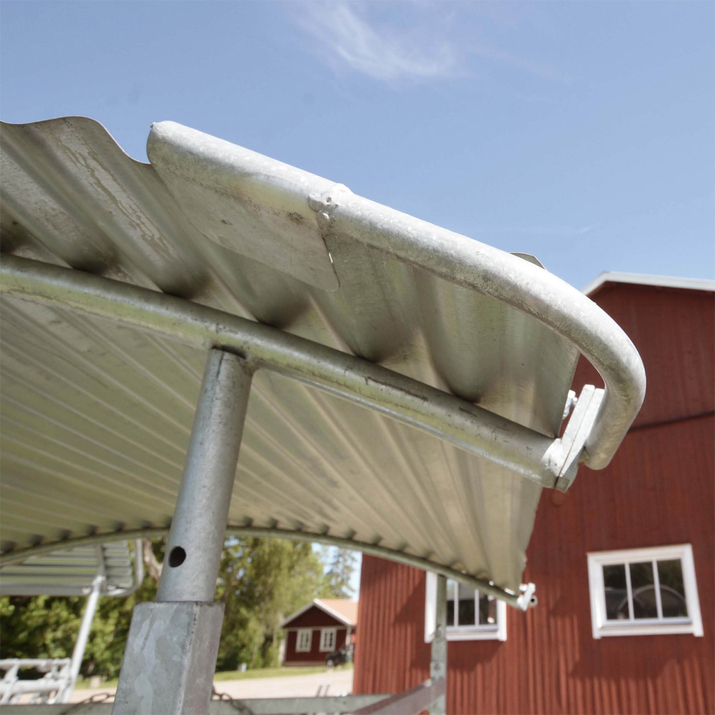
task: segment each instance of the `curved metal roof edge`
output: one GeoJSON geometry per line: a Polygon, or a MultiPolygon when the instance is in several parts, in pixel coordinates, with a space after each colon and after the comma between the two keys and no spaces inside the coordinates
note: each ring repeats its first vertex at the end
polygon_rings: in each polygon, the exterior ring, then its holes
{"type": "MultiPolygon", "coordinates": [[[[523,584],[520,589],[521,593],[515,593],[497,586],[491,582],[433,562],[426,558],[415,556],[377,545],[317,533],[255,527],[227,526],[226,535],[259,538],[283,538],[294,541],[325,544],[358,551],[420,569],[433,572],[500,599],[519,610],[527,610],[535,588],[533,584],[523,584]]],[[[58,541],[0,554],[0,567],[13,563],[20,562],[29,557],[51,552],[55,550],[122,540],[164,537],[169,533],[169,527],[121,531],[109,534],[93,535],[67,541],[58,541]]]]}
{"type": "MultiPolygon", "coordinates": [[[[0,575],[2,575],[2,568],[14,564],[22,564],[26,559],[46,556],[50,554],[55,555],[69,554],[77,548],[94,545],[98,547],[98,554],[97,573],[92,578],[99,574],[106,575],[107,566],[106,562],[107,556],[104,552],[104,545],[120,541],[125,541],[128,550],[130,537],[122,538],[120,534],[86,540],[68,540],[55,543],[50,548],[40,545],[21,550],[22,558],[15,557],[15,552],[8,552],[0,555],[0,575]]],[[[134,557],[132,565],[132,584],[126,587],[114,586],[106,577],[101,588],[101,595],[111,597],[130,596],[142,585],[145,573],[143,555],[143,546],[140,538],[134,538],[134,557]]],[[[34,595],[24,593],[8,591],[0,588],[0,595],[34,595]]],[[[70,594],[46,593],[41,595],[72,595],[70,594]]]]}

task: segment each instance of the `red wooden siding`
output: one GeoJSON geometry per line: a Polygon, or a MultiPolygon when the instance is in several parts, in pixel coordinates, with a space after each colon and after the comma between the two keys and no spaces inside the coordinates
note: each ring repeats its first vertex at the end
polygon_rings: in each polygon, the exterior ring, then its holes
{"type": "MultiPolygon", "coordinates": [[[[616,320],[638,348],[646,368],[648,384],[646,398],[634,426],[647,424],[714,411],[715,403],[715,298],[712,292],[659,288],[648,286],[617,284],[606,284],[593,297],[594,301],[616,320]]],[[[579,364],[574,383],[579,387],[585,383],[602,386],[602,381],[595,370],[583,358],[579,364]]]]}
{"type": "MultiPolygon", "coordinates": [[[[609,467],[599,473],[583,468],[567,496],[550,490],[543,492],[528,553],[529,563],[524,579],[537,583],[538,607],[524,614],[508,609],[507,641],[449,642],[447,712],[452,713],[558,713],[562,715],[600,713],[711,713],[715,711],[715,539],[715,386],[714,303],[712,294],[628,286],[604,287],[596,299],[627,331],[643,356],[650,386],[643,412],[609,467]],[[596,640],[592,637],[586,552],[692,542],[705,636],[679,635],[613,637],[596,640]]],[[[425,577],[421,571],[364,556],[362,570],[354,693],[390,692],[410,687],[429,677],[429,648],[424,642],[425,577]]],[[[588,365],[579,365],[575,384],[594,381],[588,365]]]]}

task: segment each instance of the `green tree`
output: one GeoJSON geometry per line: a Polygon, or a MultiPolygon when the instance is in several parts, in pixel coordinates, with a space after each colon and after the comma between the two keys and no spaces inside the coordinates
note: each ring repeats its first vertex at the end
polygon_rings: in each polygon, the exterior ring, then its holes
{"type": "Polygon", "coordinates": [[[322,559],[326,565],[323,582],[318,595],[324,598],[351,598],[354,594],[350,583],[356,567],[357,557],[354,551],[332,547],[323,547],[322,559]]]}
{"type": "MultiPolygon", "coordinates": [[[[35,597],[0,597],[0,658],[62,658],[71,657],[87,599],[80,597],[60,597],[39,596],[35,597]]],[[[100,597],[86,647],[81,672],[85,675],[103,675],[107,677],[117,677],[120,668],[134,604],[146,600],[153,600],[157,586],[147,578],[137,592],[126,598],[100,597]]]]}
{"type": "MultiPolygon", "coordinates": [[[[225,603],[225,614],[217,670],[233,670],[242,662],[253,668],[277,664],[282,633],[279,627],[281,620],[316,597],[341,597],[349,595],[349,582],[354,566],[354,557],[351,553],[315,552],[309,544],[273,539],[232,539],[226,542],[221,562],[216,597],[225,603]]],[[[86,600],[82,598],[40,597],[0,597],[0,657],[49,658],[71,656],[86,600]]],[[[128,598],[100,598],[81,668],[82,675],[100,675],[112,678],[118,675],[131,620],[133,606],[138,602],[154,600],[164,551],[164,539],[145,541],[145,563],[147,574],[140,588],[128,598]]]]}
{"type": "Polygon", "coordinates": [[[283,618],[317,596],[323,581],[323,565],[309,544],[273,539],[234,539],[226,545],[221,565],[218,594],[225,604],[225,613],[218,667],[222,669],[233,669],[240,663],[246,663],[251,667],[272,666],[278,663],[279,642],[282,635],[279,625],[283,618]]]}

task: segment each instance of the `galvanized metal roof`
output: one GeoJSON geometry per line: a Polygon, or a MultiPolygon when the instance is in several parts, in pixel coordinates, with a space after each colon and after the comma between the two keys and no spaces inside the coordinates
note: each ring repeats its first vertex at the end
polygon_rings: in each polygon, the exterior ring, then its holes
{"type": "Polygon", "coordinates": [[[92,589],[94,579],[99,575],[104,577],[101,587],[102,595],[120,596],[129,594],[139,586],[143,577],[140,545],[135,545],[138,561],[133,564],[129,544],[125,541],[83,547],[66,550],[57,550],[47,554],[29,556],[24,562],[7,565],[0,569],[0,595],[18,595],[87,596],[92,589]]]}
{"type": "MultiPolygon", "coordinates": [[[[586,450],[595,467],[606,464],[642,400],[642,367],[632,346],[591,302],[524,256],[515,258],[356,197],[339,185],[167,121],[152,127],[148,165],[129,158],[99,123],[85,118],[62,118],[30,125],[2,125],[1,227],[5,267],[15,275],[12,290],[2,296],[0,540],[2,549],[16,555],[85,537],[124,536],[166,528],[170,523],[207,351],[171,334],[169,313],[162,333],[140,320],[130,323],[90,315],[65,296],[48,296],[65,275],[47,273],[42,304],[22,284],[31,261],[71,268],[78,281],[89,274],[179,297],[182,305],[211,307],[361,358],[460,398],[469,414],[469,402],[551,439],[558,435],[579,350],[604,358],[597,367],[617,389],[608,391],[586,450]],[[434,253],[429,266],[418,251],[434,253]]],[[[280,533],[318,539],[346,539],[357,547],[424,559],[494,581],[500,588],[518,589],[541,486],[503,465],[469,452],[424,431],[275,372],[259,371],[254,380],[228,524],[235,533],[280,533]]]]}

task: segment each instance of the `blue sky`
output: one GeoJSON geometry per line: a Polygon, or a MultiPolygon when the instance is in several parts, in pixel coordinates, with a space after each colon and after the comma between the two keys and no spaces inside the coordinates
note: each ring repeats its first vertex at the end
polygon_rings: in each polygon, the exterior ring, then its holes
{"type": "Polygon", "coordinates": [[[353,2],[338,0],[330,2],[4,2],[0,6],[0,119],[25,123],[63,115],[88,115],[102,122],[130,155],[145,161],[145,143],[151,121],[172,119],[342,183],[355,192],[508,251],[532,252],[555,274],[580,288],[604,270],[715,278],[715,4],[711,2],[353,2]]]}
{"type": "Polygon", "coordinates": [[[535,253],[551,271],[580,288],[605,269],[703,278],[715,276],[715,4],[708,2],[340,2],[8,2],[0,4],[0,118],[21,123],[64,115],[88,115],[103,122],[130,155],[145,160],[145,143],[151,121],[173,119],[340,182],[360,194],[509,251],[535,253]]]}

